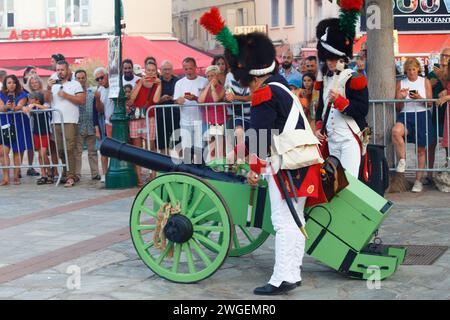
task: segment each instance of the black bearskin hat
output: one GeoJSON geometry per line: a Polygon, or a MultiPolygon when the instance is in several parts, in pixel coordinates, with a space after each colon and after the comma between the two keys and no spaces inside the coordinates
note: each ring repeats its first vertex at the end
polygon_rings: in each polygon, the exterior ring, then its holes
{"type": "MultiPolygon", "coordinates": [[[[248,86],[255,76],[250,74],[250,70],[257,70],[269,68],[275,63],[276,57],[276,51],[271,40],[263,33],[256,32],[245,35],[239,35],[235,36],[238,43],[239,51],[238,55],[233,54],[230,50],[226,49],[225,52],[225,56],[229,63],[232,72],[236,80],[240,82],[242,86],[248,86]]],[[[276,69],[269,73],[276,72],[276,69]]]]}
{"type": "Polygon", "coordinates": [[[324,62],[328,59],[337,59],[346,58],[350,59],[353,58],[353,51],[354,39],[348,37],[345,33],[341,31],[340,24],[340,19],[336,18],[330,18],[332,19],[327,19],[320,22],[317,27],[316,33],[318,40],[318,45],[317,45],[319,60],[324,62]]]}

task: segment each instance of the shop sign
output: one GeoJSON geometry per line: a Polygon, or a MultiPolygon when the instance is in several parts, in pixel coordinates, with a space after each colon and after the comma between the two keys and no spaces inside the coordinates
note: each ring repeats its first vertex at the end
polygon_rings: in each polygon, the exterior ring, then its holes
{"type": "MultiPolygon", "coordinates": [[[[392,0],[395,26],[394,28],[399,31],[420,32],[441,33],[450,31],[450,0],[392,0]]],[[[366,32],[366,18],[362,16],[361,27],[361,31],[366,32]]]]}
{"type": "Polygon", "coordinates": [[[72,32],[70,28],[48,28],[46,29],[26,29],[19,31],[14,29],[10,33],[9,40],[34,40],[38,39],[42,40],[51,39],[57,39],[72,38],[73,36],[72,32]]]}

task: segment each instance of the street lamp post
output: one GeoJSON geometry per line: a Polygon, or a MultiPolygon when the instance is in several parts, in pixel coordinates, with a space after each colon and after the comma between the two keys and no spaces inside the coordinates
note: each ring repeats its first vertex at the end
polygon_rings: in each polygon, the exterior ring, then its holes
{"type": "MultiPolygon", "coordinates": [[[[109,169],[106,178],[106,189],[123,189],[135,187],[137,183],[137,179],[136,174],[132,165],[126,162],[120,161],[116,159],[111,159],[109,169]]],[[[114,113],[111,120],[113,128],[113,138],[122,142],[128,142],[129,134],[129,120],[126,114],[125,104],[126,100],[125,94],[123,89],[122,72],[122,68],[120,64],[119,68],[119,76],[120,90],[119,97],[114,99],[115,103],[114,113]]],[[[122,60],[122,0],[115,0],[115,36],[120,38],[119,65],[122,60]]]]}

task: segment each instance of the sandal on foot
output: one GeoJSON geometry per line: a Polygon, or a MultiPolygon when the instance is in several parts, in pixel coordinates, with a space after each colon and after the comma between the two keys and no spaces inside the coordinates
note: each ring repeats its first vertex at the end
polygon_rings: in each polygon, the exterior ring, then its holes
{"type": "Polygon", "coordinates": [[[70,188],[74,187],[75,183],[74,179],[71,178],[67,179],[67,180],[64,186],[66,188],[70,188]]]}
{"type": "Polygon", "coordinates": [[[0,183],[0,187],[3,186],[9,186],[10,184],[10,182],[8,181],[3,181],[0,183]]]}

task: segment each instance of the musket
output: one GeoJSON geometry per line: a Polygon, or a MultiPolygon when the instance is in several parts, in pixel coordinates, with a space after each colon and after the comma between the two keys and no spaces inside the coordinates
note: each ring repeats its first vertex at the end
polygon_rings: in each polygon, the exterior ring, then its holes
{"type": "MultiPolygon", "coordinates": [[[[305,228],[302,223],[294,206],[288,190],[283,178],[281,171],[280,169],[276,175],[276,177],[281,188],[281,190],[285,198],[286,202],[295,222],[306,239],[310,239],[305,228]]],[[[295,189],[292,189],[292,190],[295,195],[295,189]]]]}

